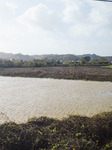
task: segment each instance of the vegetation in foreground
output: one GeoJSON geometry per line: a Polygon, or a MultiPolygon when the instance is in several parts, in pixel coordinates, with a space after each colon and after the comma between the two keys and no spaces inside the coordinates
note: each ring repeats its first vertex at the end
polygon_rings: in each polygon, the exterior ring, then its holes
{"type": "Polygon", "coordinates": [[[95,116],[91,118],[79,116],[70,116],[69,118],[61,120],[57,120],[45,117],[35,118],[30,119],[27,123],[19,124],[17,124],[13,122],[7,122],[3,124],[0,125],[0,150],[112,150],[112,112],[108,112],[110,113],[103,113],[95,116]]]}

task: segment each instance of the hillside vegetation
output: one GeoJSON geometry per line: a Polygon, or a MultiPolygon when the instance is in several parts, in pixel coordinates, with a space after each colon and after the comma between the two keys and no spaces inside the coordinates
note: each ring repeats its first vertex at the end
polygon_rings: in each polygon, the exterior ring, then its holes
{"type": "Polygon", "coordinates": [[[105,57],[103,57],[93,54],[75,55],[71,54],[56,55],[52,54],[48,55],[26,55],[18,54],[4,53],[0,52],[0,68],[7,67],[46,67],[63,66],[68,66],[91,65],[108,65],[112,64],[112,58],[111,56],[105,57]]]}

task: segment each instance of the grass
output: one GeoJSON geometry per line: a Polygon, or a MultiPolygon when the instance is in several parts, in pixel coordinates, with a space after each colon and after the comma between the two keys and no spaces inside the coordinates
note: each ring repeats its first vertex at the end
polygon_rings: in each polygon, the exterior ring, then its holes
{"type": "Polygon", "coordinates": [[[104,113],[96,115],[90,118],[89,117],[79,116],[71,116],[62,120],[58,120],[46,117],[34,118],[31,119],[26,123],[17,124],[13,122],[4,122],[6,123],[0,125],[0,150],[112,150],[112,112],[107,112],[109,113],[104,113]]]}
{"type": "Polygon", "coordinates": [[[101,67],[108,68],[112,68],[112,65],[108,65],[110,66],[103,66],[101,67]]]}

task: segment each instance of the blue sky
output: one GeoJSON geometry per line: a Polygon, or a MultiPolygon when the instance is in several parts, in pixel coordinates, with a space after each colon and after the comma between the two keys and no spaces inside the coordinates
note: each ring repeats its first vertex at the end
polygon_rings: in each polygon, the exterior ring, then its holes
{"type": "Polygon", "coordinates": [[[38,54],[86,54],[90,53],[91,54],[95,53],[102,56],[112,56],[112,3],[90,0],[31,0],[0,0],[0,52],[14,53],[31,54],[29,55],[38,54]]]}

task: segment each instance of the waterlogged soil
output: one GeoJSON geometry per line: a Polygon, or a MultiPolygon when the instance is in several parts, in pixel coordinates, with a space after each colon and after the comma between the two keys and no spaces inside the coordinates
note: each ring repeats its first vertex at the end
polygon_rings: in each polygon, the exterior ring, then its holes
{"type": "Polygon", "coordinates": [[[87,81],[77,80],[68,80],[48,79],[31,78],[11,77],[0,77],[0,123],[1,123],[7,120],[8,121],[14,121],[18,123],[21,122],[25,122],[29,119],[28,118],[44,116],[61,119],[70,115],[75,115],[92,116],[99,113],[104,112],[112,111],[112,83],[110,82],[87,81]]]}
{"type": "Polygon", "coordinates": [[[27,77],[44,78],[48,78],[65,79],[71,79],[80,80],[78,79],[85,80],[102,81],[112,81],[112,68],[106,68],[95,66],[75,66],[73,67],[46,67],[28,68],[0,68],[0,76],[14,76],[27,77]]]}

